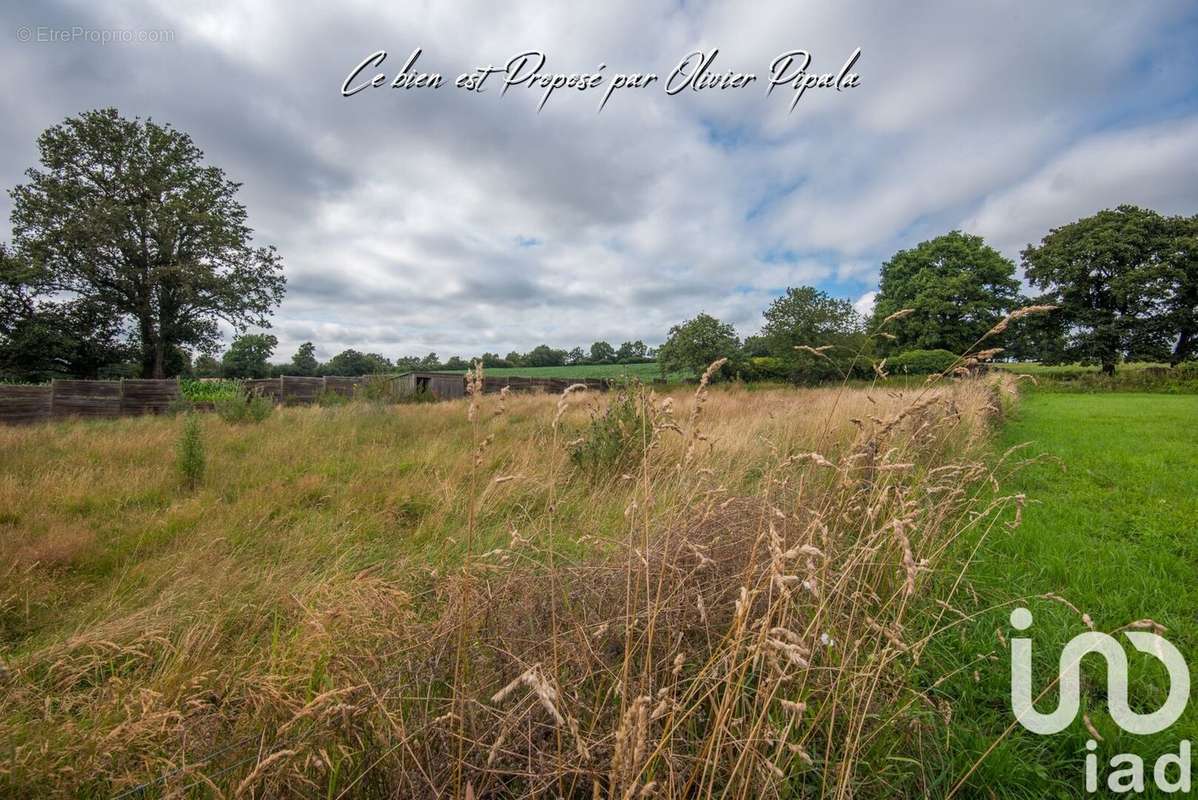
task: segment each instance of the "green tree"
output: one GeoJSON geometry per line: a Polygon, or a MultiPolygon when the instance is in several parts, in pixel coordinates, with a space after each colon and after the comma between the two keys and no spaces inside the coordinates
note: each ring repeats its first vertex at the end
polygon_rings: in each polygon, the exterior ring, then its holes
{"type": "Polygon", "coordinates": [[[362,353],[353,349],[348,349],[336,355],[323,365],[322,372],[326,375],[351,377],[382,373],[391,370],[393,366],[390,360],[381,355],[374,353],[362,353]]]}
{"type": "Polygon", "coordinates": [[[319,370],[319,363],[315,354],[315,345],[311,342],[303,342],[292,357],[290,366],[291,374],[298,376],[315,376],[319,370]]]}
{"type": "Polygon", "coordinates": [[[265,378],[270,376],[271,370],[269,359],[278,343],[275,336],[268,334],[243,334],[234,339],[229,349],[222,358],[222,372],[225,378],[265,378]]]}
{"type": "Polygon", "coordinates": [[[566,363],[570,365],[576,365],[585,363],[586,359],[586,355],[581,347],[576,347],[568,352],[566,359],[566,363]]]}
{"type": "Polygon", "coordinates": [[[173,352],[187,346],[207,350],[219,341],[218,319],[243,332],[249,325],[268,326],[270,313],[282,299],[285,283],[280,259],[273,247],[252,247],[245,207],[235,199],[239,185],[227,179],[221,169],[203,164],[203,155],[186,133],[147,120],[122,118],[114,108],[87,112],[47,129],[38,139],[41,167],[27,170],[28,182],[11,190],[14,247],[38,270],[47,289],[100,303],[129,319],[139,339],[144,376],[164,378],[173,352]]]}
{"type": "MultiPolygon", "coordinates": [[[[1062,364],[1069,360],[1065,315],[1059,308],[1048,313],[1031,315],[1012,321],[1005,334],[1005,350],[1001,356],[1020,362],[1038,362],[1044,364],[1062,364]]],[[[1052,296],[1041,296],[1034,298],[1021,297],[1018,307],[1055,304],[1052,296]]]]}
{"type": "Polygon", "coordinates": [[[441,369],[441,364],[439,358],[435,352],[429,352],[419,363],[419,369],[432,371],[441,369]]]}
{"type": "Polygon", "coordinates": [[[727,377],[735,374],[740,348],[740,342],[733,327],[705,313],[700,313],[694,318],[670,328],[668,340],[657,350],[657,359],[663,374],[676,371],[701,373],[712,363],[721,358],[729,360],[721,370],[722,376],[727,377]]]}
{"type": "Polygon", "coordinates": [[[523,366],[525,358],[523,354],[513,350],[506,355],[504,360],[505,360],[512,366],[523,366]]]}
{"type": "Polygon", "coordinates": [[[590,347],[588,361],[594,364],[602,364],[611,363],[615,360],[616,352],[612,345],[605,341],[600,341],[593,343],[590,347]]]}
{"type": "Polygon", "coordinates": [[[640,340],[622,343],[615,352],[615,360],[619,363],[624,364],[637,363],[645,361],[647,357],[647,346],[640,340]]]}
{"type": "Polygon", "coordinates": [[[886,332],[895,336],[894,340],[882,338],[878,347],[884,354],[913,349],[944,349],[960,354],[967,350],[1017,304],[1019,283],[1014,277],[1015,264],[984,243],[981,237],[954,231],[897,253],[882,265],[880,285],[874,308],[874,325],[900,309],[913,308],[913,314],[887,324],[886,332]]]}
{"type": "Polygon", "coordinates": [[[1029,245],[1022,253],[1027,278],[1059,306],[1070,331],[1069,352],[1075,358],[1100,364],[1104,372],[1113,373],[1120,358],[1143,359],[1170,358],[1176,363],[1192,353],[1198,309],[1198,268],[1195,264],[1194,221],[1178,217],[1168,218],[1150,210],[1124,204],[1050,231],[1038,245],[1029,245]]]}
{"type": "Polygon", "coordinates": [[[459,356],[451,356],[446,362],[444,366],[446,370],[464,370],[468,369],[470,365],[463,359],[459,356]]]}
{"type": "Polygon", "coordinates": [[[807,286],[787,289],[784,295],[774,300],[763,314],[765,321],[761,334],[770,356],[776,359],[791,380],[798,382],[811,382],[847,375],[865,347],[865,339],[860,318],[850,301],[835,298],[820,290],[807,286]],[[822,356],[798,349],[799,345],[814,348],[828,347],[822,356]]]}
{"type": "Polygon", "coordinates": [[[525,366],[536,367],[561,366],[565,364],[567,355],[566,351],[553,348],[543,344],[534,348],[526,354],[523,360],[525,366]]]}
{"type": "Polygon", "coordinates": [[[209,354],[200,354],[196,359],[193,368],[194,375],[198,378],[213,378],[220,377],[222,373],[222,364],[216,358],[209,354]]]}
{"type": "Polygon", "coordinates": [[[0,377],[25,381],[39,382],[57,377],[97,378],[103,372],[130,359],[136,352],[126,344],[126,333],[119,314],[103,303],[83,298],[71,300],[54,299],[44,280],[44,274],[0,244],[0,377]]]}

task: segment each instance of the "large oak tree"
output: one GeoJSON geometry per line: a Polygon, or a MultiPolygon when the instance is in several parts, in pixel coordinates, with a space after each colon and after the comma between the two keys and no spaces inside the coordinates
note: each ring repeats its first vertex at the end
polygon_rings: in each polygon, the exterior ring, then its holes
{"type": "Polygon", "coordinates": [[[885,353],[915,349],[943,349],[958,354],[964,353],[1019,302],[1019,282],[1014,278],[1015,264],[984,242],[979,236],[954,231],[897,253],[882,266],[879,292],[875,300],[874,317],[877,322],[902,309],[913,309],[911,314],[887,325],[886,332],[895,336],[894,340],[881,340],[880,347],[885,353]]]}
{"type": "Polygon", "coordinates": [[[1198,339],[1198,218],[1166,217],[1151,210],[1123,204],[1050,231],[1038,245],[1029,245],[1021,255],[1029,281],[1046,291],[1046,298],[1059,306],[1069,327],[1071,357],[1098,363],[1109,374],[1121,358],[1140,360],[1170,359],[1173,364],[1192,356],[1198,339]]]}
{"type": "Polygon", "coordinates": [[[211,351],[219,340],[219,319],[238,329],[269,325],[269,315],[281,300],[285,285],[281,260],[273,247],[253,247],[245,207],[235,198],[240,185],[227,179],[222,169],[203,163],[203,155],[186,133],[148,120],[122,118],[114,108],[87,112],[48,129],[37,139],[41,165],[27,170],[28,182],[11,191],[14,246],[37,272],[39,285],[52,292],[66,293],[101,304],[130,320],[140,344],[144,376],[165,377],[171,354],[181,346],[211,351]]]}

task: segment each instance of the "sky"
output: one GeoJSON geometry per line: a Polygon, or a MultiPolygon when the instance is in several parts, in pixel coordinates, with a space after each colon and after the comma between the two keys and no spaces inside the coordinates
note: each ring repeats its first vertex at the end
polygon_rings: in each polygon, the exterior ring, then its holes
{"type": "Polygon", "coordinates": [[[83,110],[105,107],[181,128],[241,189],[256,243],[277,245],[289,286],[272,326],[281,361],[310,339],[323,359],[349,347],[388,356],[501,354],[545,343],[567,349],[597,340],[662,342],[671,326],[704,311],[733,324],[742,336],[757,332],[763,309],[789,286],[814,285],[869,310],[881,265],[895,252],[956,228],[978,235],[1018,263],[1019,252],[1053,228],[1123,202],[1171,213],[1198,214],[1198,8],[1190,2],[928,3],[507,2],[268,3],[158,2],[0,4],[0,66],[8,84],[0,129],[0,185],[11,189],[37,161],[35,139],[43,129],[83,110]],[[656,85],[616,91],[600,113],[600,90],[558,89],[536,110],[544,92],[521,84],[501,93],[502,74],[492,75],[479,94],[454,87],[455,77],[533,50],[545,53],[544,73],[656,73],[656,85]],[[858,47],[857,87],[807,90],[794,106],[788,85],[765,94],[772,61],[785,51],[807,50],[813,73],[836,73],[858,47]],[[712,72],[754,73],[758,79],[742,89],[665,92],[664,83],[686,55],[715,50],[712,72]],[[343,97],[345,79],[372,53],[386,51],[386,61],[363,72],[358,83],[381,71],[389,82],[418,47],[417,70],[444,76],[441,89],[371,88],[343,97]]]}

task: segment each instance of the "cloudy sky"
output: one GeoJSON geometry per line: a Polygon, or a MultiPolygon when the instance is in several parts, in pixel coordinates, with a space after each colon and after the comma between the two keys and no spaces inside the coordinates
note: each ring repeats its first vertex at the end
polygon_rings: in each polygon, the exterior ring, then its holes
{"type": "Polygon", "coordinates": [[[703,309],[753,334],[763,308],[787,286],[811,284],[868,306],[880,264],[895,251],[957,227],[981,235],[1010,257],[1053,227],[1120,202],[1137,203],[1170,213],[1198,213],[1198,7],[1191,3],[717,3],[644,0],[582,4],[406,2],[325,4],[213,2],[3,4],[0,64],[7,82],[0,136],[0,185],[11,188],[36,161],[35,138],[43,128],[85,109],[109,106],[189,131],[209,160],[240,182],[257,241],[279,246],[290,285],[274,326],[283,359],[303,340],[316,341],[321,358],[351,346],[388,355],[462,355],[634,339],[659,344],[669,327],[703,309]],[[656,86],[618,91],[599,114],[600,91],[558,90],[537,113],[542,92],[518,85],[502,95],[495,75],[478,95],[453,87],[456,76],[530,50],[544,51],[548,73],[657,73],[656,86]],[[836,72],[857,47],[857,88],[807,91],[792,111],[789,87],[764,96],[771,63],[781,52],[806,48],[813,72],[836,72]],[[424,48],[417,69],[446,76],[441,90],[370,89],[343,98],[341,86],[356,64],[380,49],[389,55],[376,70],[392,78],[415,48],[424,48]],[[756,73],[759,80],[745,89],[665,94],[663,83],[687,53],[719,49],[712,71],[756,73]],[[133,31],[120,36],[161,41],[97,42],[95,31],[133,31]]]}

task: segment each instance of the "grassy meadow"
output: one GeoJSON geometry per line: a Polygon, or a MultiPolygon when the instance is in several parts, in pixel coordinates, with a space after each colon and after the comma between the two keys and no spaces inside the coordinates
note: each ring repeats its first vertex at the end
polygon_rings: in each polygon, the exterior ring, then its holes
{"type": "Polygon", "coordinates": [[[0,797],[374,797],[925,796],[938,782],[919,765],[937,755],[942,713],[915,666],[931,641],[922,624],[961,600],[942,579],[957,545],[992,529],[1011,499],[993,494],[989,462],[994,428],[1012,399],[1004,382],[989,378],[905,391],[871,389],[634,391],[626,395],[500,396],[428,405],[281,408],[260,424],[227,424],[218,417],[125,419],[0,429],[0,542],[0,797]],[[197,440],[203,468],[194,483],[177,471],[181,440],[193,465],[197,440]]]}
{"type": "MultiPolygon", "coordinates": [[[[1068,639],[1087,630],[1084,613],[1098,630],[1112,632],[1134,621],[1150,618],[1167,628],[1166,637],[1190,660],[1198,651],[1198,543],[1194,536],[1198,515],[1198,427],[1198,395],[1032,393],[1025,395],[1001,432],[999,448],[1019,448],[1009,458],[1028,462],[1011,476],[1003,490],[1026,496],[1020,527],[987,537],[975,551],[972,544],[961,553],[970,560],[963,611],[971,616],[957,637],[937,636],[929,650],[927,681],[956,673],[937,690],[953,705],[953,723],[945,740],[942,764],[946,793],[986,753],[966,787],[966,795],[990,791],[992,796],[1017,798],[1081,796],[1085,741],[1093,736],[1080,716],[1065,733],[1041,737],[1011,726],[1009,653],[999,631],[1010,633],[1009,612],[1016,602],[1033,611],[1035,686],[1044,688],[1056,676],[1058,655],[1068,639]]],[[[1098,752],[1101,765],[1118,753],[1139,753],[1149,766],[1164,752],[1177,752],[1179,739],[1198,739],[1198,711],[1192,704],[1178,723],[1151,737],[1123,733],[1107,715],[1103,671],[1096,666],[1083,672],[1082,708],[1102,740],[1098,752]]],[[[1140,711],[1158,709],[1168,692],[1168,677],[1158,661],[1129,648],[1131,698],[1140,711]]],[[[1044,711],[1055,706],[1055,691],[1038,706],[1044,711]]]]}

